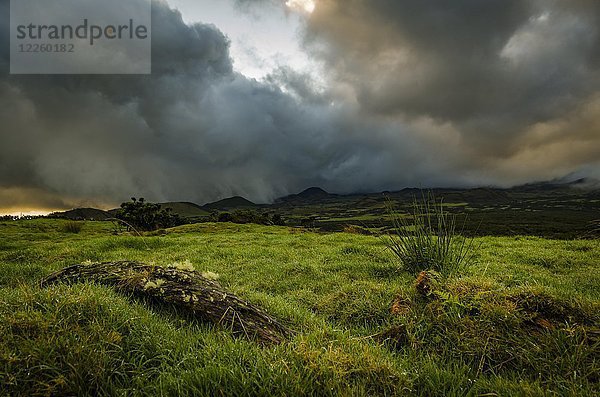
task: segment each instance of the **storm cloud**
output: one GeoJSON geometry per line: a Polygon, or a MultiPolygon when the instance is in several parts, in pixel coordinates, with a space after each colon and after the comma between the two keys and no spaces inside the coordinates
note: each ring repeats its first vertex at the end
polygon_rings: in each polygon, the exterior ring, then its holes
{"type": "Polygon", "coordinates": [[[494,175],[499,184],[526,178],[543,178],[600,158],[600,132],[596,110],[600,85],[600,3],[596,1],[526,0],[460,0],[451,2],[411,0],[321,0],[310,19],[305,41],[308,49],[326,62],[332,79],[368,114],[397,118],[406,121],[425,118],[438,125],[451,126],[459,134],[465,155],[477,173],[494,175]],[[543,155],[550,149],[553,156],[543,155]]]}
{"type": "MultiPolygon", "coordinates": [[[[0,208],[14,208],[28,196],[26,206],[52,208],[82,204],[110,205],[137,194],[152,200],[188,200],[200,203],[236,194],[261,202],[314,185],[338,192],[371,191],[416,186],[466,186],[483,184],[506,185],[556,177],[583,170],[598,172],[600,155],[600,20],[600,3],[593,1],[458,0],[453,2],[413,0],[320,0],[307,20],[303,38],[306,51],[324,64],[326,86],[317,88],[312,77],[283,67],[264,81],[252,80],[234,71],[227,38],[215,25],[185,25],[180,14],[162,1],[153,2],[152,76],[17,76],[8,74],[8,1],[0,0],[0,47],[0,208]]],[[[272,1],[260,10],[284,5],[272,1]]]]}

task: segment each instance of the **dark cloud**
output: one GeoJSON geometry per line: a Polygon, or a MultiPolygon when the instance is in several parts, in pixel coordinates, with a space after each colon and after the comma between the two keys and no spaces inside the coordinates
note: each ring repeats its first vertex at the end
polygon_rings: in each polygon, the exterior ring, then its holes
{"type": "Polygon", "coordinates": [[[102,201],[125,199],[133,194],[145,196],[154,200],[183,199],[202,202],[233,194],[243,194],[253,199],[265,201],[311,184],[337,184],[337,173],[343,172],[345,159],[358,154],[340,141],[340,134],[351,134],[352,126],[344,121],[345,110],[302,103],[273,84],[259,83],[233,72],[226,37],[214,26],[184,24],[179,13],[168,8],[165,3],[155,2],[153,12],[153,76],[4,76],[0,86],[2,137],[3,144],[0,150],[0,185],[7,189],[31,187],[52,193],[58,192],[72,200],[96,199],[102,201]]]}
{"type": "MultiPolygon", "coordinates": [[[[581,111],[600,89],[600,70],[598,66],[600,3],[595,1],[476,0],[440,1],[405,0],[322,0],[311,18],[306,40],[308,49],[327,62],[334,80],[350,86],[362,109],[370,113],[408,118],[429,117],[441,123],[452,123],[474,150],[493,157],[513,156],[521,149],[523,135],[536,124],[550,122],[581,111]]],[[[575,140],[583,131],[569,131],[575,140]]]]}
{"type": "Polygon", "coordinates": [[[28,196],[27,206],[66,206],[85,202],[110,203],[139,194],[153,200],[192,200],[203,202],[238,193],[261,202],[314,185],[341,192],[393,189],[408,186],[498,184],[502,185],[556,177],[581,170],[596,173],[600,156],[600,105],[598,59],[598,3],[594,1],[488,1],[320,0],[306,27],[306,49],[326,64],[329,87],[319,87],[311,76],[282,67],[261,83],[233,72],[228,39],[215,25],[185,25],[179,13],[160,0],[153,3],[153,75],[145,76],[8,76],[7,0],[0,0],[0,126],[0,207],[11,207],[28,196]]]}

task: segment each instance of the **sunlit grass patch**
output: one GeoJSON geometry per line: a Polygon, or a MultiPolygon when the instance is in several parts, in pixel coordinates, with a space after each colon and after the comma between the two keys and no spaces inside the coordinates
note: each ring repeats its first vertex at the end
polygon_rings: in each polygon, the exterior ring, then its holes
{"type": "Polygon", "coordinates": [[[352,233],[315,233],[286,227],[222,224],[187,225],[166,230],[164,235],[139,237],[130,234],[112,235],[110,223],[88,222],[79,234],[61,232],[63,221],[34,220],[8,223],[0,228],[0,384],[9,395],[201,395],[411,395],[432,396],[497,394],[502,395],[597,395],[600,391],[598,372],[598,305],[600,301],[599,240],[558,241],[526,236],[477,238],[473,243],[479,247],[472,262],[455,276],[441,279],[439,293],[424,298],[415,291],[415,275],[402,271],[381,237],[352,233]],[[75,263],[127,260],[215,273],[221,286],[262,308],[299,333],[286,344],[270,348],[234,338],[228,331],[190,320],[172,310],[161,310],[96,285],[57,286],[43,290],[36,285],[51,272],[75,263]],[[376,336],[389,330],[397,343],[384,342],[376,336]]]}

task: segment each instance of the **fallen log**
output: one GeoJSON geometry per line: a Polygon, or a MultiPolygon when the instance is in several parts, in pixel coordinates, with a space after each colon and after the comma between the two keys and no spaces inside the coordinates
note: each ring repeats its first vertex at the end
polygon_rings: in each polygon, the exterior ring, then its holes
{"type": "Polygon", "coordinates": [[[184,313],[189,314],[201,321],[212,323],[232,331],[234,335],[252,339],[264,344],[278,344],[293,335],[293,331],[283,325],[274,318],[259,308],[227,292],[216,282],[205,278],[199,272],[177,268],[154,266],[138,262],[125,261],[88,264],[79,264],[67,267],[48,276],[40,283],[43,288],[59,282],[70,284],[85,282],[93,282],[114,288],[120,292],[149,300],[154,304],[175,306],[184,313]]]}

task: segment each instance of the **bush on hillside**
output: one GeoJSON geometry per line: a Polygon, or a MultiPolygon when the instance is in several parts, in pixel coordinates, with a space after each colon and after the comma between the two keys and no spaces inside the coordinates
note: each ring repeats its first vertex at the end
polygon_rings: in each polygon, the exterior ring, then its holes
{"type": "Polygon", "coordinates": [[[146,202],[143,198],[137,199],[134,197],[131,202],[122,203],[120,208],[116,214],[116,218],[126,223],[129,229],[133,228],[137,230],[148,231],[153,231],[162,228],[167,228],[177,226],[184,223],[180,216],[173,213],[171,208],[163,208],[158,204],[146,202]]]}
{"type": "Polygon", "coordinates": [[[270,225],[285,226],[285,220],[278,214],[269,214],[247,209],[241,209],[239,210],[235,210],[231,212],[222,212],[217,214],[213,214],[212,219],[217,222],[229,222],[239,224],[249,224],[270,225]]]}

